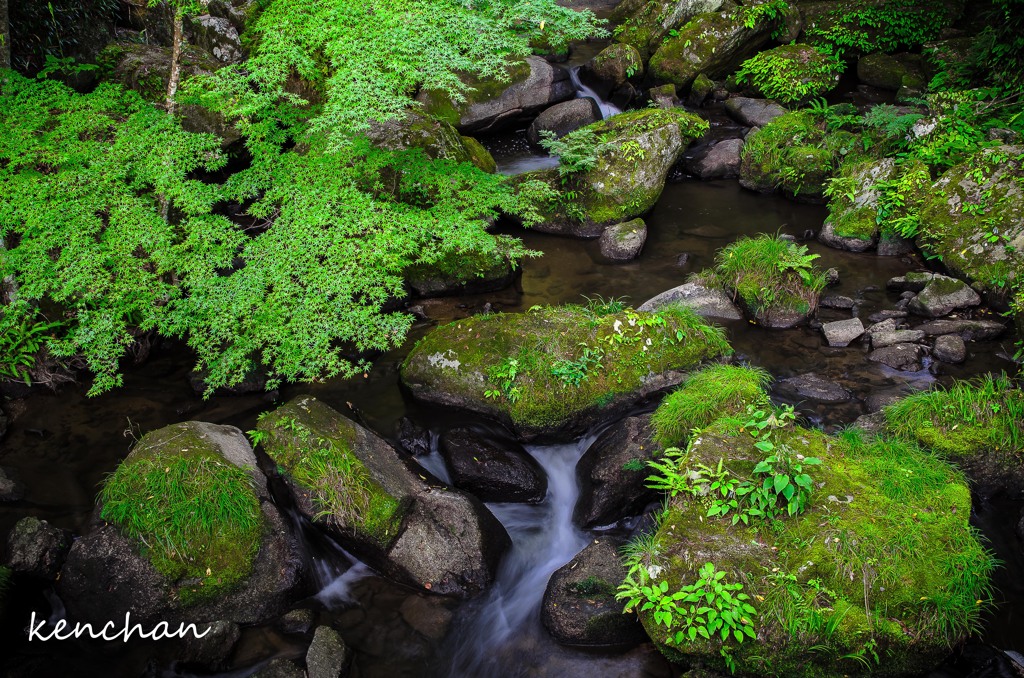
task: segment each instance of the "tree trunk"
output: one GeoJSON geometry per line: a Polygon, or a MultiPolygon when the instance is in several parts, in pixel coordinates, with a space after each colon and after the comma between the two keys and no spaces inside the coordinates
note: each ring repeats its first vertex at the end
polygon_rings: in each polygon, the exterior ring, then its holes
{"type": "MultiPolygon", "coordinates": [[[[183,42],[183,14],[181,10],[177,9],[174,16],[174,21],[172,54],[167,94],[166,108],[169,114],[174,114],[176,103],[175,99],[180,77],[180,69],[181,53],[183,42]]],[[[0,0],[1,3],[6,0],[0,0]]]]}
{"type": "Polygon", "coordinates": [[[7,69],[11,68],[10,31],[9,23],[8,0],[0,0],[0,69],[7,69]]]}

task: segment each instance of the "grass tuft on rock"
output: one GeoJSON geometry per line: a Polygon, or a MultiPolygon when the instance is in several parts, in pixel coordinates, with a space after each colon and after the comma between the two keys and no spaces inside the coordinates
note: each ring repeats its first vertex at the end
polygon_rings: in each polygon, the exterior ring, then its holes
{"type": "Polygon", "coordinates": [[[263,527],[262,514],[249,472],[232,464],[215,453],[194,449],[169,452],[137,450],[108,477],[100,494],[101,518],[119,526],[123,533],[143,543],[143,552],[158,572],[181,586],[179,594],[185,603],[213,598],[230,590],[251,574],[263,527]]]}

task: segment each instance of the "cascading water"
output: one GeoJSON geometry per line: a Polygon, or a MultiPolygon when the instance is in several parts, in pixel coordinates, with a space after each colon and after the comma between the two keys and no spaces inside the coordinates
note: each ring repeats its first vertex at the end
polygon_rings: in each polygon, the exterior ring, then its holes
{"type": "Polygon", "coordinates": [[[583,84],[579,76],[579,65],[568,70],[569,76],[577,94],[577,98],[589,97],[595,100],[601,112],[602,119],[606,119],[623,111],[613,104],[604,100],[592,89],[583,84]]]}
{"type": "Polygon", "coordinates": [[[452,645],[437,674],[458,678],[490,677],[529,674],[528,658],[531,649],[545,632],[541,626],[539,610],[548,580],[553,572],[574,557],[587,544],[587,535],[573,525],[572,514],[579,492],[575,471],[576,463],[597,436],[591,435],[571,444],[527,447],[527,451],[536,459],[548,476],[548,494],[541,504],[488,504],[490,509],[506,528],[513,543],[500,568],[491,590],[480,600],[469,606],[457,627],[449,635],[452,645]]]}

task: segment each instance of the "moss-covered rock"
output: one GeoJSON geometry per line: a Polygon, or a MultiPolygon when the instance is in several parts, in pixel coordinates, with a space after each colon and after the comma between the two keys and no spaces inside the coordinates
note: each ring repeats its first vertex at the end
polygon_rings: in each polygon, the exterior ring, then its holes
{"type": "Polygon", "coordinates": [[[820,241],[832,247],[857,252],[865,251],[875,246],[879,236],[878,212],[879,192],[878,184],[892,179],[897,171],[896,161],[890,157],[878,161],[868,160],[843,164],[834,180],[832,194],[829,200],[829,216],[818,236],[820,241]]]}
{"type": "Polygon", "coordinates": [[[138,621],[185,619],[193,622],[227,620],[248,624],[278,615],[290,591],[299,584],[302,566],[297,543],[280,513],[269,500],[266,483],[247,440],[237,428],[197,422],[172,425],[147,434],[104,484],[98,518],[107,521],[73,544],[59,579],[60,592],[73,618],[86,621],[116,619],[129,609],[138,621]]]}
{"type": "Polygon", "coordinates": [[[588,84],[595,88],[600,96],[606,97],[613,91],[632,79],[638,80],[643,76],[644,66],[643,60],[636,48],[629,44],[615,43],[604,49],[580,68],[580,77],[588,84]]]}
{"type": "Polygon", "coordinates": [[[723,4],[723,0],[656,0],[645,2],[641,0],[632,1],[626,0],[618,5],[610,18],[613,23],[618,24],[615,30],[615,40],[632,46],[646,59],[656,51],[670,31],[685,23],[698,14],[718,11],[723,4]]]}
{"type": "Polygon", "coordinates": [[[778,117],[746,139],[741,156],[740,183],[746,188],[762,192],[781,190],[788,196],[803,202],[819,203],[824,201],[825,188],[842,156],[853,148],[856,140],[851,133],[843,131],[827,131],[823,122],[812,111],[802,110],[792,112],[778,117]]]}
{"type": "Polygon", "coordinates": [[[607,226],[640,216],[652,208],[661,194],[669,171],[692,140],[704,134],[709,125],[701,118],[680,110],[645,109],[620,114],[582,129],[600,139],[593,168],[561,176],[557,170],[542,170],[519,175],[512,180],[520,182],[536,179],[547,182],[561,197],[547,208],[543,221],[534,226],[535,230],[579,237],[598,237],[607,226]]]}
{"type": "Polygon", "coordinates": [[[510,62],[506,72],[507,78],[484,80],[471,74],[462,74],[462,81],[471,88],[465,94],[465,101],[456,102],[444,92],[433,90],[422,91],[417,98],[428,113],[455,126],[462,133],[495,132],[529,120],[542,110],[556,103],[573,98],[575,93],[566,70],[553,66],[542,58],[531,56],[522,61],[510,62]]]}
{"type": "Polygon", "coordinates": [[[383,123],[372,121],[367,132],[368,139],[377,146],[386,150],[399,151],[414,148],[422,149],[430,159],[446,159],[458,162],[473,162],[474,153],[465,140],[470,138],[461,136],[451,123],[432,117],[420,111],[410,111],[402,118],[390,120],[383,123]]]}
{"type": "Polygon", "coordinates": [[[707,325],[692,311],[670,307],[656,313],[637,312],[613,304],[588,308],[573,306],[538,308],[527,313],[479,315],[437,328],[418,342],[401,367],[401,379],[416,399],[478,412],[505,422],[520,438],[569,438],[646,397],[678,383],[692,367],[730,352],[721,330],[707,325]]]}
{"type": "Polygon", "coordinates": [[[688,88],[701,72],[712,79],[728,76],[746,59],[756,53],[759,48],[767,42],[774,27],[774,20],[758,19],[751,28],[746,25],[745,15],[739,8],[720,12],[706,12],[697,15],[678,30],[678,34],[667,39],[652,56],[649,65],[649,73],[656,80],[672,83],[681,88],[688,88]]]}
{"type": "Polygon", "coordinates": [[[838,58],[811,45],[794,43],[783,45],[761,52],[744,62],[742,68],[737,74],[737,82],[749,85],[763,96],[789,104],[809,101],[825,94],[834,89],[845,66],[838,58]]]}
{"type": "Polygon", "coordinates": [[[258,427],[263,445],[294,493],[299,510],[315,522],[339,535],[347,547],[384,573],[403,582],[441,594],[468,596],[478,593],[492,583],[498,562],[510,541],[503,527],[479,501],[459,491],[433,486],[409,468],[391,444],[312,397],[302,396],[261,417],[258,427]]]}
{"type": "Polygon", "coordinates": [[[981,289],[1003,295],[1022,279],[1021,272],[1024,267],[1024,149],[1014,146],[1000,146],[982,150],[964,162],[949,169],[936,182],[920,209],[919,245],[927,251],[940,257],[944,265],[959,277],[966,278],[981,289]]]}
{"type": "Polygon", "coordinates": [[[497,164],[490,152],[477,139],[467,136],[462,136],[461,138],[465,149],[468,153],[470,162],[482,170],[489,173],[495,173],[497,170],[497,164]]]}
{"type": "Polygon", "coordinates": [[[989,575],[995,564],[969,524],[971,496],[963,476],[941,458],[908,442],[868,438],[856,430],[832,437],[786,423],[785,417],[770,421],[764,411],[739,418],[725,416],[704,427],[682,455],[665,460],[681,490],[670,501],[655,534],[632,545],[633,583],[663,585],[666,596],[693,586],[702,593],[699,605],[718,610],[736,609],[735,630],[746,627],[740,643],[731,628],[726,639],[719,631],[705,638],[699,629],[709,630],[708,612],[683,606],[668,627],[656,620],[651,609],[638,611],[649,636],[670,659],[721,671],[733,662],[735,674],[792,676],[917,675],[932,668],[977,625],[989,595],[989,575]],[[726,494],[738,504],[723,517],[708,512],[722,495],[710,485],[721,478],[736,490],[765,487],[766,504],[779,514],[771,521],[748,512],[758,491],[726,494]],[[778,475],[784,475],[790,487],[805,472],[802,510],[790,515],[778,475]],[[737,606],[718,592],[716,585],[731,587],[731,597],[746,596],[737,606]],[[756,447],[750,430],[775,446],[770,453],[756,447]],[[765,429],[744,426],[749,418],[770,422],[765,429]],[[711,585],[698,583],[710,571],[711,585]],[[731,519],[746,512],[746,520],[731,519]]]}
{"type": "Polygon", "coordinates": [[[924,88],[930,78],[923,57],[918,54],[903,53],[895,54],[874,53],[860,57],[857,63],[857,76],[863,82],[877,88],[896,91],[903,87],[918,89],[924,88]]]}
{"type": "Polygon", "coordinates": [[[476,294],[501,289],[511,284],[515,277],[515,271],[505,251],[500,248],[488,253],[482,252],[461,253],[453,251],[439,261],[433,264],[418,264],[407,270],[407,282],[415,294],[426,297],[466,294],[476,294]]]}

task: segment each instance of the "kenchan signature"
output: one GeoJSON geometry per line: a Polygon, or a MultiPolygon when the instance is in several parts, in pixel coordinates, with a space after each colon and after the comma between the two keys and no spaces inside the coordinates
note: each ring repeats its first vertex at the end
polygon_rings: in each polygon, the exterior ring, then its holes
{"type": "Polygon", "coordinates": [[[44,632],[49,622],[45,619],[36,624],[36,612],[32,611],[28,631],[29,641],[67,640],[87,635],[93,639],[116,640],[121,636],[126,643],[134,634],[143,639],[160,640],[168,638],[183,638],[190,633],[197,638],[202,638],[210,632],[210,626],[200,633],[194,623],[180,623],[175,631],[167,621],[159,621],[148,632],[138,623],[132,624],[130,620],[130,612],[126,612],[123,627],[117,627],[117,621],[107,621],[98,632],[91,623],[76,623],[72,626],[62,619],[57,621],[49,635],[44,632]]]}

